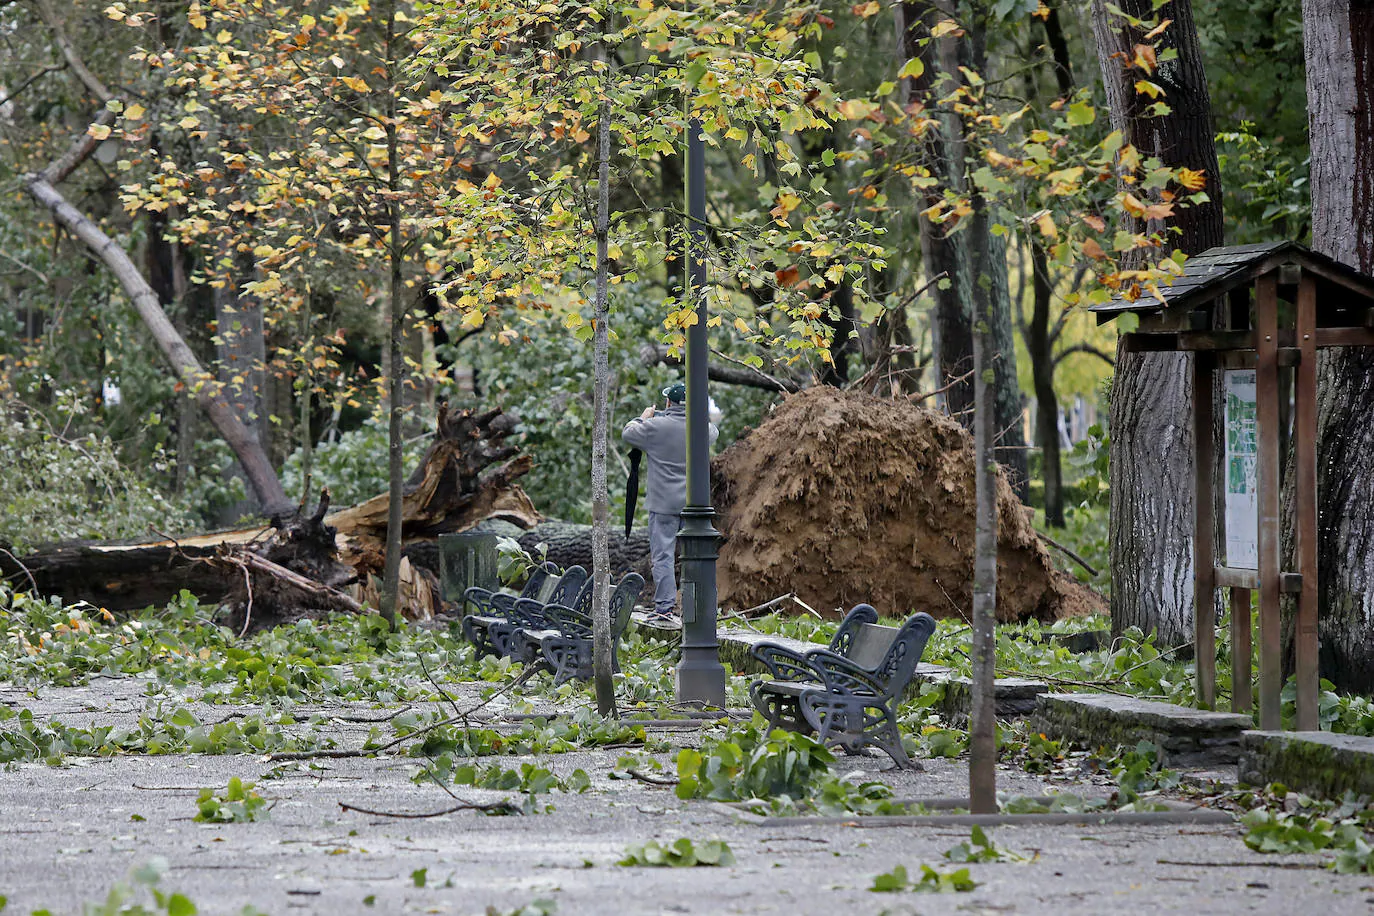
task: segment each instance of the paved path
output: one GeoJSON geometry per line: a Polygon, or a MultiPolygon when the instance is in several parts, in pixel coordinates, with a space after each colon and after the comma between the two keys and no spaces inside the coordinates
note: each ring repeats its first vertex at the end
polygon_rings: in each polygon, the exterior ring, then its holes
{"type": "MultiPolygon", "coordinates": [[[[564,775],[579,766],[593,776],[588,794],[539,796],[556,806],[552,813],[518,817],[487,817],[468,812],[433,819],[397,820],[342,811],[339,801],[378,810],[422,812],[453,804],[437,787],[411,783],[412,761],[394,758],[328,760],[261,781],[258,789],[274,803],[269,821],[207,826],[191,821],[198,787],[223,788],[231,776],[260,780],[274,765],[250,756],[174,756],[79,760],[60,768],[28,764],[0,772],[0,894],[9,895],[8,915],[46,907],[56,914],[79,913],[82,902],[98,900],[132,868],[157,855],[171,863],[162,887],[186,893],[206,913],[236,913],[248,902],[272,914],[430,913],[475,914],[510,911],[541,897],[557,901],[557,914],[933,914],[946,913],[1101,914],[1374,913],[1374,878],[1344,877],[1314,867],[1319,857],[1263,856],[1246,850],[1236,826],[999,827],[989,831],[999,845],[1036,858],[1031,864],[998,863],[970,866],[979,888],[962,894],[879,894],[868,891],[873,876],[902,864],[915,873],[922,863],[948,868],[940,853],[969,836],[965,827],[754,826],[707,802],[681,802],[667,789],[607,777],[620,751],[581,751],[540,758],[540,763],[564,775]],[[682,838],[727,840],[739,860],[733,868],[628,869],[615,865],[629,843],[682,838]],[[416,887],[411,873],[426,869],[426,886],[416,887]]],[[[0,689],[0,699],[73,724],[127,720],[143,709],[137,684],[99,680],[90,688],[44,690],[40,698],[0,689]]],[[[879,773],[902,796],[965,795],[966,763],[927,760],[925,773],[879,773]]],[[[1002,771],[998,787],[1021,794],[1037,794],[1055,785],[1020,772],[1002,771]]],[[[506,794],[462,788],[458,794],[480,802],[506,794]]],[[[861,757],[848,764],[877,772],[879,760],[861,757]]],[[[481,760],[517,767],[522,757],[481,760]]],[[[355,740],[368,726],[352,725],[346,737],[355,740]]],[[[216,718],[235,710],[220,706],[216,718]]]]}

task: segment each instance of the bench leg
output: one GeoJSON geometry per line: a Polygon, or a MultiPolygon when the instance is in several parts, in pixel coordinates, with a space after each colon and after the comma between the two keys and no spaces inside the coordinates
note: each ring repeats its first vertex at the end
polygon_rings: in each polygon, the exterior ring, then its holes
{"type": "Polygon", "coordinates": [[[835,742],[849,755],[859,754],[866,745],[876,747],[888,755],[899,769],[920,769],[919,765],[912,761],[905,751],[893,712],[884,705],[869,705],[873,698],[846,696],[816,691],[803,695],[801,705],[808,721],[815,729],[821,743],[835,742]],[[868,710],[878,710],[876,715],[868,710]]]}
{"type": "Polygon", "coordinates": [[[764,689],[768,681],[758,681],[751,685],[750,690],[751,700],[756,709],[766,718],[770,729],[782,729],[795,732],[807,733],[813,730],[804,718],[798,702],[795,698],[770,692],[764,689]]]}
{"type": "Polygon", "coordinates": [[[874,721],[865,730],[866,740],[874,746],[884,751],[891,757],[898,768],[903,769],[919,770],[924,768],[911,759],[904,749],[894,712],[884,706],[880,717],[874,717],[874,721]]]}
{"type": "Polygon", "coordinates": [[[573,678],[586,679],[590,677],[591,671],[590,647],[586,641],[574,637],[550,636],[543,639],[539,645],[544,660],[553,671],[555,685],[559,685],[573,678]]]}
{"type": "Polygon", "coordinates": [[[471,617],[464,617],[460,623],[465,636],[474,647],[476,651],[476,659],[480,659],[486,655],[501,656],[496,647],[492,642],[486,627],[477,625],[471,617]]]}

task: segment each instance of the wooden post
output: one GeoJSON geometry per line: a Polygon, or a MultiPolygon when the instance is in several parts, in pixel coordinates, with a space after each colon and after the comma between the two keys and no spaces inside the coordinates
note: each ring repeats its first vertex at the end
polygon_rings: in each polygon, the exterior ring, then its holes
{"type": "Polygon", "coordinates": [[[1296,728],[1301,731],[1316,731],[1319,727],[1318,688],[1318,562],[1317,553],[1318,521],[1317,498],[1317,359],[1316,336],[1316,284],[1313,274],[1304,272],[1299,283],[1295,335],[1301,358],[1296,368],[1294,425],[1295,455],[1294,473],[1296,552],[1302,584],[1298,599],[1295,654],[1297,689],[1296,728]]]}
{"type": "Polygon", "coordinates": [[[1256,330],[1257,366],[1256,374],[1259,526],[1258,537],[1260,656],[1260,728],[1270,730],[1281,729],[1281,693],[1283,682],[1280,621],[1280,445],[1278,385],[1277,275],[1271,271],[1256,280],[1256,330]]]}
{"type": "Polygon", "coordinates": [[[1231,707],[1233,712],[1248,713],[1252,708],[1252,651],[1251,628],[1251,589],[1233,587],[1230,591],[1230,625],[1232,664],[1232,696],[1231,707]]]}
{"type": "Polygon", "coordinates": [[[1215,353],[1198,352],[1193,355],[1193,428],[1195,451],[1195,527],[1194,532],[1195,602],[1194,641],[1197,701],[1200,708],[1211,709],[1215,707],[1215,615],[1214,454],[1213,381],[1215,353]]]}

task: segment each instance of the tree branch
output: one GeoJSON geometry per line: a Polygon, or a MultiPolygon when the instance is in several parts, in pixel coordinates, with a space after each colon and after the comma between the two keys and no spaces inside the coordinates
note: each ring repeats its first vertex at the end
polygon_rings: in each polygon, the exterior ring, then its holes
{"type": "MultiPolygon", "coordinates": [[[[796,381],[778,378],[755,368],[741,364],[740,369],[721,365],[717,362],[709,362],[708,373],[710,379],[728,384],[747,386],[793,394],[803,387],[796,381]]],[[[681,358],[669,357],[667,345],[647,343],[640,348],[641,358],[645,365],[651,366],[659,364],[674,366],[681,365],[681,358]]],[[[739,362],[714,351],[716,355],[734,362],[739,362]]]]}
{"type": "Polygon", "coordinates": [[[1067,347],[1053,358],[1053,366],[1057,368],[1065,358],[1074,353],[1083,353],[1095,356],[1104,361],[1110,366],[1115,367],[1115,361],[1113,357],[1093,345],[1085,343],[1079,343],[1067,347]]]}

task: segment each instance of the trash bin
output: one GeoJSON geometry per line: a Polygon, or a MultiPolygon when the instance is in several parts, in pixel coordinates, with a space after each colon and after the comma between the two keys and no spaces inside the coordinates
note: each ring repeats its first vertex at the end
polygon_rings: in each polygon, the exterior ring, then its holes
{"type": "Polygon", "coordinates": [[[444,600],[449,603],[459,601],[467,588],[474,586],[494,590],[499,586],[497,543],[498,535],[491,533],[467,533],[441,534],[438,539],[440,560],[440,577],[444,600]]]}

